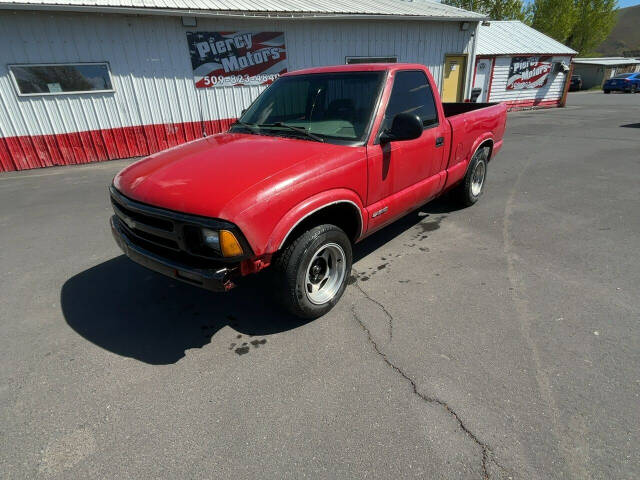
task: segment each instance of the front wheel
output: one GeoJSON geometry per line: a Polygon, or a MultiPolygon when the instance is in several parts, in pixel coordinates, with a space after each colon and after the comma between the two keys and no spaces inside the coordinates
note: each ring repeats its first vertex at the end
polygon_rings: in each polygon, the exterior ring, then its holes
{"type": "Polygon", "coordinates": [[[351,243],[344,231],[333,225],[325,224],[311,229],[303,233],[284,249],[277,257],[274,265],[276,280],[274,284],[276,295],[284,307],[294,315],[302,318],[311,319],[317,318],[329,312],[337,303],[345,290],[352,264],[352,252],[351,243]]]}
{"type": "Polygon", "coordinates": [[[483,192],[486,178],[487,167],[490,151],[490,147],[483,147],[474,154],[466,174],[461,184],[454,190],[454,194],[463,206],[470,206],[476,203],[479,199],[483,192]]]}
{"type": "Polygon", "coordinates": [[[610,90],[604,90],[604,94],[610,94],[611,93],[610,90]]]}

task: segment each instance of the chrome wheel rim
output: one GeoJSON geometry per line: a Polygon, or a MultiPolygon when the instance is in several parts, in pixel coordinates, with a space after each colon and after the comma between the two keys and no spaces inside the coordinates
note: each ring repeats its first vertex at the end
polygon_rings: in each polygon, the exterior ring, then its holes
{"type": "Polygon", "coordinates": [[[307,297],[312,304],[319,305],[325,304],[334,298],[338,292],[344,280],[346,271],[346,257],[344,251],[341,246],[335,243],[330,243],[320,247],[313,256],[306,269],[305,282],[304,286],[307,297]]]}
{"type": "Polygon", "coordinates": [[[472,177],[471,182],[471,192],[474,197],[476,197],[481,193],[485,177],[486,168],[484,163],[485,162],[481,161],[476,164],[472,177]]]}

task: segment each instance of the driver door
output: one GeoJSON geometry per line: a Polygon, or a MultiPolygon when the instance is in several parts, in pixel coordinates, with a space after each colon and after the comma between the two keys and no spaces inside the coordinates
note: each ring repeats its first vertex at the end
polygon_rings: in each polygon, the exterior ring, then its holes
{"type": "Polygon", "coordinates": [[[439,119],[432,88],[425,73],[419,70],[396,72],[392,89],[382,122],[377,137],[381,132],[390,127],[394,116],[399,113],[416,113],[423,122],[423,134],[418,138],[413,140],[392,142],[381,145],[378,141],[368,147],[368,205],[370,229],[378,229],[434,197],[440,188],[442,164],[446,131],[439,119]]]}

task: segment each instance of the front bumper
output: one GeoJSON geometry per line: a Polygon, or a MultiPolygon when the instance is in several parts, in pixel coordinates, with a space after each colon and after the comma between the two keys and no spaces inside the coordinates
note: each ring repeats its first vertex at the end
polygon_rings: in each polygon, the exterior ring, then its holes
{"type": "Polygon", "coordinates": [[[235,286],[230,278],[235,268],[202,269],[184,265],[162,257],[131,242],[120,224],[118,217],[112,216],[110,221],[112,233],[117,244],[128,257],[135,262],[153,271],[186,283],[200,287],[211,291],[220,292],[228,291],[235,286]]]}

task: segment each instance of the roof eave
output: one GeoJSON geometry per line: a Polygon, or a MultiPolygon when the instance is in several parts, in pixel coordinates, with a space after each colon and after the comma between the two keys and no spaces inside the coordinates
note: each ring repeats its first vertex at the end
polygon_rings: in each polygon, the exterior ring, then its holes
{"type": "Polygon", "coordinates": [[[571,50],[566,52],[514,52],[502,53],[504,52],[496,53],[491,53],[477,52],[477,56],[489,57],[508,56],[522,56],[535,55],[568,56],[575,56],[578,52],[571,50]]]}
{"type": "Polygon", "coordinates": [[[442,21],[469,22],[480,22],[489,18],[484,16],[472,17],[451,17],[420,15],[383,14],[365,14],[306,12],[281,12],[259,11],[223,11],[157,8],[137,7],[119,7],[75,5],[31,4],[11,4],[1,3],[0,10],[60,11],[65,12],[82,12],[139,15],[179,16],[202,17],[259,19],[272,18],[280,20],[295,19],[318,20],[336,19],[365,20],[377,19],[384,20],[442,21]]]}

